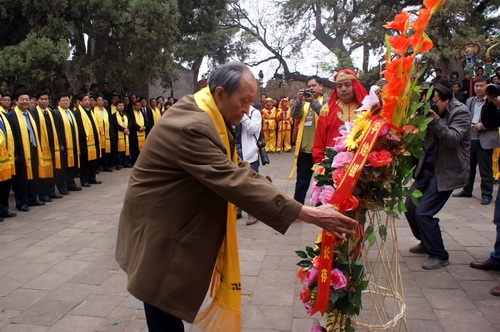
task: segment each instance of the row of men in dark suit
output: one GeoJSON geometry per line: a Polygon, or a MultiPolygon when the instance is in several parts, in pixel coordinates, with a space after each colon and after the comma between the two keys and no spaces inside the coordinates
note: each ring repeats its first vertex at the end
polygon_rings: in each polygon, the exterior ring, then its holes
{"type": "Polygon", "coordinates": [[[6,113],[0,111],[0,222],[6,217],[12,217],[17,214],[9,211],[9,194],[12,187],[18,211],[29,211],[30,206],[45,205],[45,203],[69,194],[69,191],[81,191],[83,187],[89,187],[93,184],[102,184],[95,176],[101,170],[111,172],[113,164],[118,170],[124,167],[131,167],[137,158],[148,133],[159,117],[152,108],[144,108],[138,99],[134,104],[133,110],[127,115],[123,101],[118,101],[108,109],[104,107],[103,95],[94,95],[82,94],[77,97],[74,105],[70,109],[70,97],[65,93],[58,95],[56,102],[57,106],[52,110],[49,106],[49,95],[45,92],[41,92],[36,95],[37,107],[29,109],[30,94],[23,91],[14,94],[17,106],[6,113]],[[79,175],[81,187],[77,185],[75,179],[79,175]]]}

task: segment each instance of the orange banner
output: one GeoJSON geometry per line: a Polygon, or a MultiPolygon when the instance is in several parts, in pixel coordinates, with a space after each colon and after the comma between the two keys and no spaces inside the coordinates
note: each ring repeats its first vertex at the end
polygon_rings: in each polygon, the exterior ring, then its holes
{"type": "MultiPolygon", "coordinates": [[[[372,121],[369,127],[360,143],[356,152],[332,197],[330,204],[336,206],[341,213],[345,212],[346,205],[358,180],[369,154],[372,150],[378,138],[382,125],[386,122],[377,119],[372,121]]],[[[323,230],[322,236],[321,252],[319,258],[318,273],[318,284],[315,305],[311,313],[311,315],[319,311],[323,316],[327,307],[330,295],[330,274],[334,257],[334,248],[337,240],[330,232],[323,230]]],[[[359,225],[356,234],[362,236],[363,230],[359,225]]]]}

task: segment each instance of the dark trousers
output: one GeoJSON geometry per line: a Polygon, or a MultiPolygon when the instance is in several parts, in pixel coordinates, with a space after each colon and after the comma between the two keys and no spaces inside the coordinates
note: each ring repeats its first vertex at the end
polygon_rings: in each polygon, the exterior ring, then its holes
{"type": "Polygon", "coordinates": [[[481,194],[482,198],[492,198],[493,186],[494,181],[493,178],[492,163],[492,159],[493,149],[483,149],[480,144],[480,140],[471,140],[470,159],[470,175],[468,184],[462,189],[468,193],[472,193],[473,189],[474,182],[476,174],[476,168],[479,164],[479,171],[481,179],[481,194]]]}
{"type": "Polygon", "coordinates": [[[90,166],[88,158],[88,154],[81,154],[80,157],[80,169],[79,167],[80,175],[80,180],[81,184],[88,183],[90,182],[90,166]]]}
{"type": "Polygon", "coordinates": [[[184,332],[184,326],[182,320],[144,302],[145,314],[149,332],[184,332]]]}
{"type": "Polygon", "coordinates": [[[10,180],[0,181],[0,217],[4,216],[5,215],[9,212],[9,197],[11,186],[11,180],[9,179],[10,180]]]}
{"type": "Polygon", "coordinates": [[[497,193],[497,197],[495,201],[494,219],[494,223],[496,226],[496,240],[494,246],[494,251],[490,253],[490,257],[488,261],[493,265],[499,268],[500,268],[500,185],[497,193]]]}
{"type": "Polygon", "coordinates": [[[312,168],[313,166],[312,153],[299,152],[297,160],[296,175],[296,183],[294,197],[295,200],[303,204],[304,204],[306,195],[310,185],[311,178],[313,174],[312,168]]]}
{"type": "Polygon", "coordinates": [[[54,193],[54,188],[55,182],[53,177],[51,178],[40,178],[37,182],[37,193],[39,198],[46,196],[50,194],[54,193]]]}
{"type": "Polygon", "coordinates": [[[414,236],[421,241],[426,251],[430,258],[434,258],[442,260],[448,260],[449,256],[447,251],[445,250],[441,232],[439,225],[439,218],[434,217],[443,207],[451,195],[452,190],[438,192],[435,173],[432,168],[423,168],[413,185],[413,188],[419,189],[423,195],[418,201],[418,206],[414,205],[410,197],[407,198],[406,203],[407,212],[405,214],[414,236]]]}
{"type": "Polygon", "coordinates": [[[14,193],[16,204],[18,208],[22,205],[27,205],[35,203],[37,201],[36,192],[38,186],[37,184],[38,178],[37,151],[35,146],[31,146],[31,164],[33,179],[28,181],[27,174],[27,169],[25,164],[20,162],[15,162],[16,175],[12,177],[12,189],[14,193]]]}

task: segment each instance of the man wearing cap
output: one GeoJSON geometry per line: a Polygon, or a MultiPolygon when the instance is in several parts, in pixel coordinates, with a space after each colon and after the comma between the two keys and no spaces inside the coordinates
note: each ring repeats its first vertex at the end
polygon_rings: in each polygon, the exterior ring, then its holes
{"type": "Polygon", "coordinates": [[[355,72],[349,69],[344,69],[335,74],[335,86],[327,105],[322,108],[318,119],[312,151],[313,163],[319,163],[324,157],[324,149],[334,145],[333,138],[340,136],[339,129],[345,121],[352,122],[356,117],[355,110],[359,108],[364,98],[367,94],[366,90],[361,84],[355,72]]]}

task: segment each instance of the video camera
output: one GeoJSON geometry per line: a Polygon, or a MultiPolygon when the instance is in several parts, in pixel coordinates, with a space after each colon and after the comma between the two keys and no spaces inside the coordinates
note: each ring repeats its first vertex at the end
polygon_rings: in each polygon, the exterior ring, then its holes
{"type": "Polygon", "coordinates": [[[489,84],[486,88],[486,95],[491,98],[497,98],[500,94],[500,84],[489,84]]]}
{"type": "Polygon", "coordinates": [[[303,91],[303,95],[305,98],[309,98],[313,96],[313,91],[310,89],[306,89],[303,91]]]}

